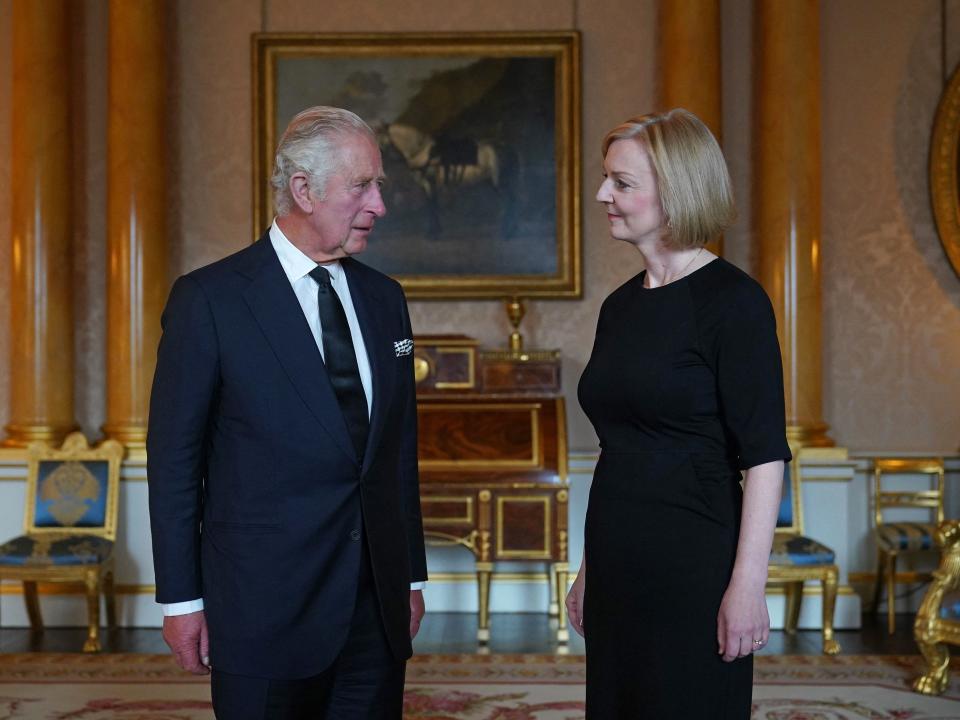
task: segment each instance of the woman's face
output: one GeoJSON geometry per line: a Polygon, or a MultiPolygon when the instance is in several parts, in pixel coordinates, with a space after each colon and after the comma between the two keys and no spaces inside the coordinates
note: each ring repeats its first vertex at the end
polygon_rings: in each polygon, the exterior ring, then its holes
{"type": "Polygon", "coordinates": [[[603,180],[596,196],[597,201],[605,205],[611,232],[613,238],[638,244],[647,239],[658,239],[662,236],[663,215],[655,172],[650,161],[649,154],[641,142],[629,138],[615,141],[609,146],[603,165],[603,180]]]}

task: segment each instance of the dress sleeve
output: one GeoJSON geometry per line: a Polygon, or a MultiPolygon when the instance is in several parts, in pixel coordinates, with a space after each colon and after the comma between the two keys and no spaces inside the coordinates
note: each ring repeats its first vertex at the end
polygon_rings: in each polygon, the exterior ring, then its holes
{"type": "Polygon", "coordinates": [[[791,455],[786,438],[783,372],[773,309],[765,293],[758,286],[755,292],[729,307],[725,313],[717,340],[717,380],[721,414],[731,447],[742,470],[777,460],[790,461],[791,455]]]}

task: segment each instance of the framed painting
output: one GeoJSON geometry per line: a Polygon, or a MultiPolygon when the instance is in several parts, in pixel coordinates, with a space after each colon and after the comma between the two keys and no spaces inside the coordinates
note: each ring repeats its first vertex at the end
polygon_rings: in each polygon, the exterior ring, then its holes
{"type": "Polygon", "coordinates": [[[542,33],[408,34],[257,34],[253,35],[254,199],[254,238],[262,233],[274,215],[269,179],[280,134],[295,114],[312,105],[333,105],[355,111],[377,134],[387,178],[383,193],[388,215],[379,221],[361,260],[399,280],[410,298],[525,297],[579,297],[581,293],[580,194],[580,100],[579,35],[575,32],[542,33]]]}
{"type": "Polygon", "coordinates": [[[932,206],[939,236],[945,252],[956,274],[960,278],[960,68],[953,74],[940,99],[932,132],[929,161],[929,182],[932,206]]]}

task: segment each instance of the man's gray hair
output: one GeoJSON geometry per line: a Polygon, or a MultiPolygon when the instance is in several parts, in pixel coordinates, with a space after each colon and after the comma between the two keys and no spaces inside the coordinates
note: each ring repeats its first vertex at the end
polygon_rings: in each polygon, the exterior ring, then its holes
{"type": "Polygon", "coordinates": [[[341,158],[338,140],[347,134],[359,134],[369,137],[376,145],[376,137],[372,130],[359,116],[348,110],[327,106],[314,106],[299,113],[293,118],[281,137],[276,151],[274,168],[270,182],[274,195],[274,204],[277,215],[282,216],[291,213],[294,204],[289,185],[291,177],[298,172],[306,173],[319,197],[324,197],[329,178],[338,169],[341,158]]]}

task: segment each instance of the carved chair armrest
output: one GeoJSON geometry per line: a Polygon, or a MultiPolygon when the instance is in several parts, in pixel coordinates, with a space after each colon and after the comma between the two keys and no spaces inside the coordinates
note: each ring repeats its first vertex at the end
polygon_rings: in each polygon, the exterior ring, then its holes
{"type": "Polygon", "coordinates": [[[960,543],[960,520],[947,520],[939,524],[934,535],[934,539],[937,545],[943,549],[947,550],[960,543]]]}

